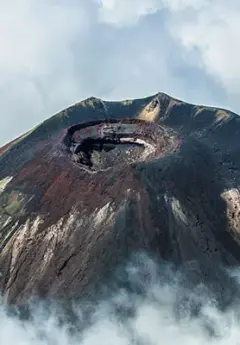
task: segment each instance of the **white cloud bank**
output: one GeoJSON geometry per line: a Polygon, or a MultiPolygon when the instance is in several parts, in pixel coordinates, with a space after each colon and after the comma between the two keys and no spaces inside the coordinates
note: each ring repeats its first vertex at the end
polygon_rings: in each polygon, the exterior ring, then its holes
{"type": "Polygon", "coordinates": [[[1,110],[0,145],[25,131],[45,118],[79,100],[92,95],[108,99],[116,99],[142,97],[162,91],[191,102],[227,107],[238,112],[240,105],[239,97],[240,71],[239,67],[240,51],[238,43],[240,36],[240,25],[238,19],[240,11],[240,3],[236,0],[228,2],[221,0],[73,0],[66,1],[58,0],[37,2],[33,0],[0,0],[0,100],[1,110]]]}

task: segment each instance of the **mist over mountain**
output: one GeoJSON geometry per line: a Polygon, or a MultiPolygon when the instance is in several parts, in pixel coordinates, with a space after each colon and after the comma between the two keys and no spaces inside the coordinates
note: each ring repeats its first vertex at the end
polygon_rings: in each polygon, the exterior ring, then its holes
{"type": "MultiPolygon", "coordinates": [[[[160,263],[144,253],[140,253],[132,258],[120,271],[124,274],[126,287],[119,288],[120,272],[116,273],[117,282],[114,288],[105,288],[101,298],[96,302],[85,300],[80,303],[76,301],[69,302],[67,308],[62,308],[53,301],[46,301],[28,302],[28,312],[27,316],[13,308],[9,309],[1,302],[0,307],[1,324],[0,343],[8,345],[14,343],[28,345],[41,345],[52,344],[69,345],[82,344],[86,345],[109,344],[123,345],[132,344],[185,344],[237,344],[239,339],[239,299],[235,297],[233,303],[224,308],[220,307],[215,295],[203,284],[196,285],[194,289],[183,286],[183,278],[188,279],[184,272],[176,269],[170,264],[160,263]]],[[[239,269],[228,274],[239,288],[239,269]]],[[[227,287],[226,282],[222,282],[222,287],[227,287]]]]}

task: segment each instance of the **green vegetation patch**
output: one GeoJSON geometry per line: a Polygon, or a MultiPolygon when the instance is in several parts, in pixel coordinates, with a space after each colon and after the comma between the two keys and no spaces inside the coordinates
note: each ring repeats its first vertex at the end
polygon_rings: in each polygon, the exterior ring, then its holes
{"type": "Polygon", "coordinates": [[[24,205],[26,201],[25,196],[21,193],[17,191],[12,191],[9,193],[5,193],[7,192],[2,193],[0,197],[0,210],[1,214],[6,214],[10,216],[21,215],[19,214],[24,214],[24,205]]]}

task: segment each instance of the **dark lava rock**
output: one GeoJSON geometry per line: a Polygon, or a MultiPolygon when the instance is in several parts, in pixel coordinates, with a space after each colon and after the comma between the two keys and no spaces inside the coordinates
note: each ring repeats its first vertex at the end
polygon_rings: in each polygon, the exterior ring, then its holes
{"type": "Polygon", "coordinates": [[[7,301],[20,303],[31,295],[73,297],[91,294],[97,284],[105,281],[114,274],[116,268],[127,260],[136,251],[143,250],[162,260],[189,267],[189,280],[218,280],[218,266],[238,266],[240,259],[239,241],[240,197],[239,189],[240,177],[240,119],[237,115],[225,110],[187,104],[160,93],[152,97],[137,100],[120,102],[106,102],[92,98],[75,105],[52,117],[28,133],[0,149],[0,287],[7,301]]]}

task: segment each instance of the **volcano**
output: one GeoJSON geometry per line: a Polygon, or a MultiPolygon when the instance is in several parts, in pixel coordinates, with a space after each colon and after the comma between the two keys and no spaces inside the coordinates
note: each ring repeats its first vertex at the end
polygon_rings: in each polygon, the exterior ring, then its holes
{"type": "Polygon", "coordinates": [[[98,284],[108,281],[118,267],[129,259],[133,253],[143,250],[162,260],[178,265],[195,267],[201,279],[206,280],[215,274],[218,266],[231,267],[239,265],[240,257],[240,195],[239,191],[240,177],[240,117],[227,110],[188,104],[162,93],[147,98],[117,102],[107,102],[93,97],[74,105],[48,119],[29,132],[0,149],[0,289],[8,303],[21,303],[30,296],[74,298],[83,295],[91,295],[98,284]]]}

